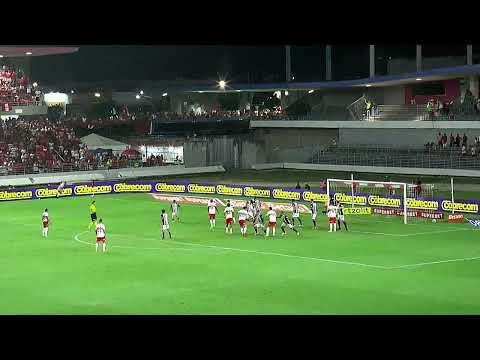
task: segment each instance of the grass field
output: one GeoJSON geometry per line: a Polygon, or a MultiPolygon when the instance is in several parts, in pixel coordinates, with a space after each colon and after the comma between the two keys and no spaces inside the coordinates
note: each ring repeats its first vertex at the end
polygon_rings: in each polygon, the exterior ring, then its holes
{"type": "Polygon", "coordinates": [[[174,240],[160,240],[159,211],[169,206],[148,194],[96,195],[99,216],[103,218],[107,228],[109,249],[107,253],[95,253],[93,230],[88,232],[90,197],[8,202],[1,203],[0,232],[0,313],[5,314],[480,314],[480,259],[479,234],[468,224],[457,224],[422,222],[403,225],[400,218],[351,216],[347,219],[351,232],[327,233],[326,219],[320,217],[320,230],[312,230],[309,215],[301,215],[304,222],[300,236],[291,233],[281,238],[279,227],[275,238],[255,237],[250,225],[248,238],[242,238],[236,225],[233,235],[225,235],[222,219],[217,219],[217,229],[210,231],[205,206],[181,205],[181,223],[170,223],[174,240]],[[45,206],[49,209],[51,223],[49,239],[42,239],[40,216],[45,206]]]}

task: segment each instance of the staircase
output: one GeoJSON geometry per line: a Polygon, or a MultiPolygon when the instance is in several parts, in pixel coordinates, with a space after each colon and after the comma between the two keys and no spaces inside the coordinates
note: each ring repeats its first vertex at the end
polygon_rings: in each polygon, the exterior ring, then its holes
{"type": "Polygon", "coordinates": [[[426,105],[378,105],[376,114],[370,117],[368,120],[373,121],[391,121],[402,120],[406,121],[419,120],[428,120],[428,116],[426,108],[426,105]]]}

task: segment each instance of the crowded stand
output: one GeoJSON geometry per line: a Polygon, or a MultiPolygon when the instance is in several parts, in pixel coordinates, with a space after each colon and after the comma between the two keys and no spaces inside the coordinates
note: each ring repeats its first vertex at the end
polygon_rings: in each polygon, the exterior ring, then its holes
{"type": "Polygon", "coordinates": [[[22,70],[15,70],[12,66],[3,65],[0,71],[0,107],[1,111],[10,112],[13,106],[38,105],[40,104],[41,96],[40,98],[41,93],[39,89],[31,84],[27,76],[20,71],[22,70]]]}
{"type": "MultiPolygon", "coordinates": [[[[81,143],[80,139],[76,136],[74,127],[71,123],[64,121],[53,121],[45,118],[27,119],[22,118],[5,120],[0,128],[0,168],[3,173],[33,173],[59,171],[92,170],[100,168],[118,168],[132,166],[138,166],[138,161],[132,164],[132,160],[138,160],[138,157],[133,157],[126,152],[119,154],[115,154],[110,151],[103,152],[89,151],[86,145],[81,143]]],[[[151,164],[161,164],[160,158],[156,161],[152,161],[151,164]]]]}
{"type": "Polygon", "coordinates": [[[151,115],[153,120],[180,121],[216,120],[226,120],[247,119],[256,118],[256,120],[285,120],[289,118],[286,112],[279,107],[275,109],[249,110],[245,109],[241,110],[231,111],[214,110],[208,111],[193,111],[183,114],[179,114],[172,112],[159,112],[151,115]]]}

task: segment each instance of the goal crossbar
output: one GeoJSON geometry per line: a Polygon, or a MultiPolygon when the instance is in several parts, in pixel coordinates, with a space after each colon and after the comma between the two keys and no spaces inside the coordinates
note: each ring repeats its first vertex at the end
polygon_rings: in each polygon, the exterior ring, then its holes
{"type": "Polygon", "coordinates": [[[389,185],[387,184],[395,185],[399,185],[408,186],[407,183],[393,182],[371,181],[361,180],[341,179],[327,179],[327,183],[330,182],[338,182],[357,183],[377,184],[384,184],[389,185]]]}

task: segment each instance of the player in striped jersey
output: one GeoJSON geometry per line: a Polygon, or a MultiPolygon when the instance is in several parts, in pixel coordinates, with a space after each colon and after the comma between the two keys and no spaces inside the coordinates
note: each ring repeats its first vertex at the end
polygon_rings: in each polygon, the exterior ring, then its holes
{"type": "Polygon", "coordinates": [[[299,208],[299,204],[293,200],[292,201],[292,222],[294,226],[295,224],[295,220],[298,220],[300,224],[300,226],[303,226],[302,221],[301,223],[299,208]]]}
{"type": "Polygon", "coordinates": [[[165,210],[166,209],[162,209],[161,213],[162,231],[162,241],[165,237],[165,232],[168,232],[170,240],[172,237],[169,228],[168,215],[165,210]]]}
{"type": "Polygon", "coordinates": [[[344,226],[346,231],[348,231],[347,223],[345,221],[345,217],[342,204],[340,203],[339,202],[337,214],[338,214],[337,225],[338,223],[338,230],[341,230],[341,224],[342,222],[344,226]]]}
{"type": "Polygon", "coordinates": [[[310,208],[312,218],[313,226],[314,229],[317,229],[316,219],[317,217],[317,205],[314,201],[313,198],[311,201],[310,208]]]}
{"type": "Polygon", "coordinates": [[[261,210],[256,210],[254,214],[253,220],[255,235],[258,235],[258,228],[262,228],[262,229],[265,235],[266,234],[266,230],[265,228],[263,216],[261,212],[261,210]]]}
{"type": "Polygon", "coordinates": [[[282,236],[286,234],[285,228],[287,227],[292,230],[297,234],[297,236],[301,234],[295,229],[294,225],[290,219],[289,219],[287,214],[281,214],[282,224],[281,223],[282,236]]]}

